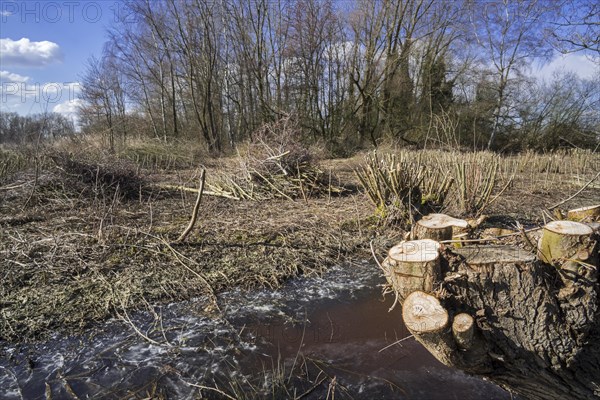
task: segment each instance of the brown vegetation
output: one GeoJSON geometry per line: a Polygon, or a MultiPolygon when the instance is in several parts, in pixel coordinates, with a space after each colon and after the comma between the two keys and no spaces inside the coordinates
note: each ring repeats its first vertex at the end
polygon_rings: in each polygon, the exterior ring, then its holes
{"type": "MultiPolygon", "coordinates": [[[[216,187],[224,178],[239,179],[240,167],[246,171],[250,159],[273,179],[280,179],[281,160],[265,165],[272,152],[297,157],[293,151],[262,142],[251,144],[240,156],[227,159],[211,159],[183,143],[176,148],[166,146],[168,153],[136,158],[130,154],[142,154],[139,149],[159,147],[137,145],[112,155],[102,154],[91,138],[82,138],[80,142],[70,140],[41,148],[38,174],[32,163],[17,150],[6,150],[0,164],[5,172],[0,181],[0,269],[3,279],[0,291],[2,306],[0,323],[3,340],[26,340],[45,337],[52,331],[71,331],[149,303],[174,301],[204,295],[208,312],[218,312],[213,295],[229,288],[277,287],[293,276],[319,273],[328,267],[355,258],[366,258],[369,240],[376,239],[376,246],[383,248],[399,241],[405,231],[376,216],[367,196],[357,191],[358,183],[353,171],[364,167],[364,155],[344,160],[321,160],[318,168],[326,179],[309,181],[312,187],[298,175],[294,175],[296,191],[280,197],[276,189],[261,186],[264,196],[243,200],[235,200],[207,190],[201,204],[196,226],[183,243],[174,243],[187,224],[194,202],[199,170],[195,168],[201,161],[206,169],[206,188],[216,187]],[[339,194],[332,188],[348,188],[339,194]]],[[[485,209],[487,213],[504,214],[502,218],[491,217],[483,228],[499,224],[505,228],[520,222],[530,224],[543,218],[540,209],[575,192],[589,180],[598,164],[598,156],[590,153],[571,152],[558,155],[525,155],[506,158],[496,157],[499,183],[495,184],[491,196],[500,196],[485,209]]],[[[409,164],[417,161],[426,168],[453,174],[455,163],[467,160],[488,159],[489,155],[462,155],[458,153],[401,151],[399,156],[409,164]]],[[[598,199],[598,182],[594,182],[567,204],[573,207],[589,204],[591,199],[598,199]]],[[[442,206],[458,215],[466,215],[453,185],[442,206]]],[[[317,168],[313,158],[302,158],[306,169],[317,168]]]]}

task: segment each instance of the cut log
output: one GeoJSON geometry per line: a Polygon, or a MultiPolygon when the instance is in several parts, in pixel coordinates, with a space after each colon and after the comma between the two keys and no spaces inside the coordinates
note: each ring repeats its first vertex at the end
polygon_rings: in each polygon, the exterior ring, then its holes
{"type": "Polygon", "coordinates": [[[386,259],[383,264],[389,283],[393,286],[401,301],[411,293],[418,290],[426,292],[431,292],[434,287],[434,282],[439,281],[440,277],[440,244],[434,240],[424,239],[425,240],[405,241],[391,248],[386,259]]]}
{"type": "Polygon", "coordinates": [[[439,300],[432,295],[420,291],[416,291],[408,295],[402,306],[402,313],[404,324],[414,337],[418,341],[437,359],[444,364],[454,364],[453,359],[454,354],[453,341],[448,329],[449,317],[447,310],[441,305],[439,300]]]}
{"type": "Polygon", "coordinates": [[[453,336],[459,348],[464,349],[468,349],[472,347],[473,341],[475,322],[472,316],[466,313],[462,313],[455,316],[453,322],[452,326],[452,330],[453,336]]]}
{"type": "Polygon", "coordinates": [[[402,313],[404,322],[409,331],[415,335],[421,335],[435,333],[441,331],[446,328],[449,320],[448,312],[441,305],[439,301],[436,297],[420,291],[416,291],[408,295],[403,305],[402,313]]]}
{"type": "Polygon", "coordinates": [[[429,239],[439,241],[451,240],[453,236],[453,228],[458,228],[465,229],[469,227],[469,225],[467,221],[460,219],[454,218],[444,214],[430,214],[417,221],[413,228],[413,239],[429,239]]]}
{"type": "Polygon", "coordinates": [[[582,221],[587,221],[591,222],[596,221],[600,219],[600,204],[596,205],[569,210],[567,213],[567,219],[573,221],[581,222],[582,221]]]}
{"type": "Polygon", "coordinates": [[[437,297],[420,291],[416,291],[410,294],[404,302],[402,310],[403,319],[406,327],[417,340],[437,359],[444,364],[454,366],[473,373],[487,373],[491,372],[490,358],[482,341],[474,336],[475,328],[472,317],[470,325],[459,321],[465,318],[460,315],[465,315],[470,318],[467,314],[459,314],[458,318],[460,327],[458,329],[459,340],[465,347],[461,347],[453,334],[455,323],[450,330],[449,325],[449,313],[442,305],[437,297]]]}

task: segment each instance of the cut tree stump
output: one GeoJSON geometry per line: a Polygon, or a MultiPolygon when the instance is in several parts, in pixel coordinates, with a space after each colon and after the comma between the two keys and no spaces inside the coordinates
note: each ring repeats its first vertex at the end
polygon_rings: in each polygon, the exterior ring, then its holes
{"type": "Polygon", "coordinates": [[[600,204],[596,205],[585,207],[569,210],[567,213],[567,219],[573,221],[581,222],[582,221],[587,221],[591,222],[595,221],[600,220],[600,204]]]}
{"type": "Polygon", "coordinates": [[[444,214],[430,214],[425,216],[415,223],[412,235],[414,239],[429,239],[437,241],[442,241],[451,240],[453,237],[453,228],[458,228],[465,229],[469,227],[469,223],[465,220],[454,218],[444,214]]]}
{"type": "Polygon", "coordinates": [[[570,270],[589,261],[594,255],[595,241],[593,237],[594,230],[588,225],[582,223],[570,221],[553,221],[544,226],[543,232],[538,244],[538,255],[541,260],[564,270],[570,270]]]}
{"type": "Polygon", "coordinates": [[[488,245],[484,246],[469,246],[454,250],[454,253],[464,257],[466,266],[468,267],[469,273],[488,277],[492,277],[499,272],[497,270],[518,265],[527,266],[537,261],[535,256],[517,247],[501,245],[488,245]]]}
{"type": "MultiPolygon", "coordinates": [[[[586,293],[597,279],[598,275],[597,269],[598,261],[597,243],[593,228],[586,224],[570,221],[552,221],[545,226],[538,244],[538,255],[541,260],[558,268],[563,285],[559,290],[558,296],[561,300],[570,302],[572,308],[577,307],[580,302],[578,298],[586,293]]],[[[580,320],[578,326],[585,322],[580,320]]]]}
{"type": "Polygon", "coordinates": [[[543,231],[559,235],[544,246],[553,248],[548,257],[553,263],[542,262],[535,255],[516,247],[492,245],[446,248],[440,255],[440,274],[428,286],[437,288],[433,291],[416,289],[407,294],[403,279],[392,280],[393,287],[406,293],[402,302],[404,323],[418,341],[442,363],[488,379],[528,399],[600,399],[600,318],[598,270],[598,246],[589,226],[582,230],[578,225],[550,223],[543,231]],[[585,272],[574,279],[564,278],[564,255],[578,254],[584,251],[588,255],[585,272]]]}
{"type": "Polygon", "coordinates": [[[434,283],[440,280],[440,250],[441,246],[438,242],[428,239],[423,240],[407,241],[394,246],[390,249],[387,257],[382,265],[386,271],[386,276],[389,282],[394,288],[400,299],[403,299],[411,293],[417,290],[427,292],[432,292],[434,283]]]}

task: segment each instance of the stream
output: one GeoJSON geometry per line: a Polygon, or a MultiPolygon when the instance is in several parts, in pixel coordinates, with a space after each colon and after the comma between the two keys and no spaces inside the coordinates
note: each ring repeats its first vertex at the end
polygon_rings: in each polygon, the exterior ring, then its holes
{"type": "Polygon", "coordinates": [[[134,313],[100,324],[84,335],[58,336],[34,345],[7,345],[0,342],[0,399],[113,399],[158,398],[181,399],[214,398],[337,398],[371,399],[376,398],[405,399],[511,399],[510,394],[493,384],[442,365],[413,339],[402,324],[400,306],[388,313],[393,296],[382,300],[380,285],[383,281],[380,271],[370,263],[335,267],[322,277],[297,278],[278,290],[241,291],[234,290],[218,295],[222,318],[207,318],[202,309],[203,300],[181,302],[134,313]]]}

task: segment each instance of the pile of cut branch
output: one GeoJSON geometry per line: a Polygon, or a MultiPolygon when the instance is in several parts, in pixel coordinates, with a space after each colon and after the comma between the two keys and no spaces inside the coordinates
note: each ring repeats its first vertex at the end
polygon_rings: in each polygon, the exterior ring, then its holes
{"type": "Polygon", "coordinates": [[[73,186],[77,187],[81,187],[82,191],[91,191],[96,194],[100,193],[130,199],[138,198],[144,185],[143,180],[131,163],[125,160],[110,157],[96,160],[79,157],[66,153],[59,152],[49,155],[59,169],[65,173],[73,186]]]}
{"type": "Polygon", "coordinates": [[[289,117],[285,117],[277,121],[264,125],[253,135],[253,139],[239,155],[240,168],[236,176],[226,175],[221,175],[209,182],[208,187],[211,192],[240,199],[259,200],[278,198],[294,199],[299,198],[308,198],[326,193],[330,195],[341,193],[343,188],[331,185],[331,175],[322,170],[318,165],[314,154],[298,140],[299,134],[297,123],[289,117]]]}

